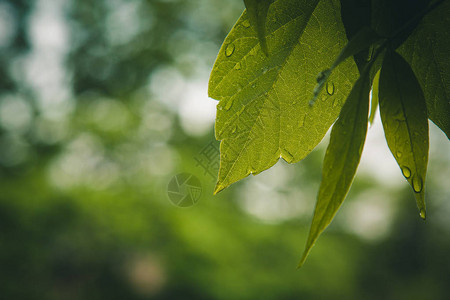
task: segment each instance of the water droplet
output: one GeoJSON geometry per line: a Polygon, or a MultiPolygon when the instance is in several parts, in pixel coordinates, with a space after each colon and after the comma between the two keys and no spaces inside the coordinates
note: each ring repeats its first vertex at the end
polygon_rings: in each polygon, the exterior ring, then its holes
{"type": "Polygon", "coordinates": [[[240,70],[241,68],[241,64],[239,61],[235,66],[236,71],[237,70],[240,70]]]}
{"type": "Polygon", "coordinates": [[[224,108],[228,111],[231,107],[233,104],[233,99],[230,99],[226,104],[224,108]]]}
{"type": "Polygon", "coordinates": [[[254,88],[256,87],[256,83],[253,83],[251,87],[254,88]]]}
{"type": "Polygon", "coordinates": [[[420,217],[424,220],[426,219],[426,213],[425,209],[421,209],[419,213],[420,217]]]}
{"type": "Polygon", "coordinates": [[[336,98],[333,102],[333,107],[337,107],[339,105],[340,101],[336,98]]]}
{"type": "Polygon", "coordinates": [[[299,119],[298,125],[299,127],[303,127],[305,122],[306,116],[305,114],[305,116],[299,119]]]}
{"type": "Polygon", "coordinates": [[[244,111],[245,107],[243,104],[242,106],[238,112],[237,113],[238,116],[244,111]]]}
{"type": "Polygon", "coordinates": [[[222,110],[223,108],[223,106],[221,105],[217,105],[217,109],[219,110],[222,110]]]}
{"type": "Polygon", "coordinates": [[[229,57],[234,53],[235,49],[235,47],[233,43],[229,43],[231,44],[228,44],[225,50],[225,54],[228,58],[229,57]]]}
{"type": "Polygon", "coordinates": [[[237,130],[237,125],[234,125],[233,129],[232,129],[231,133],[235,133],[237,130]]]}
{"type": "Polygon", "coordinates": [[[335,92],[335,86],[333,82],[327,82],[326,85],[326,90],[329,95],[333,95],[335,92]]]}
{"type": "Polygon", "coordinates": [[[250,23],[248,19],[247,19],[243,21],[242,24],[245,28],[249,28],[250,27],[250,23]]]}
{"type": "Polygon", "coordinates": [[[401,168],[403,176],[408,179],[411,175],[411,172],[409,168],[407,167],[403,167],[401,168]]]}
{"type": "Polygon", "coordinates": [[[267,72],[269,69],[268,65],[267,67],[266,65],[262,70],[262,74],[268,73],[267,72]]]}
{"type": "Polygon", "coordinates": [[[284,149],[284,150],[281,151],[281,156],[286,162],[291,163],[294,159],[293,155],[288,151],[284,149]]]}
{"type": "Polygon", "coordinates": [[[421,192],[423,187],[423,183],[422,179],[418,176],[415,175],[413,178],[412,182],[414,191],[417,193],[419,193],[421,192]]]}
{"type": "Polygon", "coordinates": [[[256,175],[257,172],[255,167],[254,166],[250,164],[248,167],[248,172],[251,174],[256,175]]]}
{"type": "Polygon", "coordinates": [[[399,151],[397,151],[396,154],[397,158],[400,158],[402,155],[403,154],[399,151]]]}

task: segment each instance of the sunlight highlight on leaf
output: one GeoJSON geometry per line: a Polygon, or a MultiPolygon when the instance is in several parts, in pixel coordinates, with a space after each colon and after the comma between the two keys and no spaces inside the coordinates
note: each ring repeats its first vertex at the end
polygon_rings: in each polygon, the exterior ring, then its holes
{"type": "Polygon", "coordinates": [[[370,111],[369,120],[370,125],[372,125],[375,117],[376,112],[379,102],[379,83],[380,71],[378,71],[375,75],[372,86],[371,103],[371,107],[370,111]]]}

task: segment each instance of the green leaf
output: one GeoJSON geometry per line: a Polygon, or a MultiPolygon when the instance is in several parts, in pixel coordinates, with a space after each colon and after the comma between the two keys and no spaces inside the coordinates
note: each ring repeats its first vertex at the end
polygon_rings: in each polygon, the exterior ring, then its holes
{"type": "Polygon", "coordinates": [[[259,41],[256,32],[249,27],[248,16],[245,11],[227,37],[219,53],[211,74],[209,86],[209,96],[218,100],[216,123],[216,138],[221,141],[220,150],[221,160],[218,180],[215,193],[252,173],[256,174],[274,165],[280,157],[291,163],[301,160],[319,143],[338,115],[344,101],[359,73],[353,60],[348,60],[341,64],[332,75],[327,90],[312,108],[308,105],[315,83],[316,74],[332,64],[334,59],[347,42],[339,13],[339,1],[333,0],[312,1],[306,0],[278,0],[271,5],[268,12],[266,26],[266,41],[270,51],[270,56],[266,57],[259,46],[259,41]]]}
{"type": "Polygon", "coordinates": [[[372,126],[374,119],[379,101],[379,83],[380,71],[378,71],[375,76],[373,81],[372,88],[371,106],[369,118],[369,122],[372,126]]]}
{"type": "Polygon", "coordinates": [[[341,205],[350,187],[358,166],[365,140],[367,129],[370,83],[369,70],[366,70],[355,84],[348,98],[343,107],[338,119],[331,130],[330,142],[325,155],[322,173],[322,181],[320,187],[314,215],[305,249],[299,267],[303,265],[312,247],[319,236],[330,223],[341,205]]]}
{"type": "Polygon", "coordinates": [[[330,68],[320,72],[317,78],[317,84],[313,91],[314,95],[310,102],[311,106],[314,103],[328,80],[328,79],[332,72],[339,64],[343,62],[348,58],[368,49],[371,45],[382,40],[370,27],[363,27],[351,38],[347,44],[342,50],[330,68]]]}
{"type": "Polygon", "coordinates": [[[425,219],[426,213],[424,195],[424,187],[427,167],[429,142],[428,135],[428,129],[427,110],[423,93],[421,88],[410,66],[400,55],[393,51],[391,51],[386,54],[381,70],[379,90],[380,98],[380,113],[388,145],[397,162],[401,169],[403,175],[409,182],[415,193],[417,203],[421,217],[425,219]]]}
{"type": "Polygon", "coordinates": [[[428,113],[428,117],[450,138],[450,62],[449,58],[450,50],[449,27],[450,29],[450,1],[445,1],[424,17],[419,25],[413,33],[398,50],[398,51],[406,60],[411,66],[421,86],[425,96],[428,113]]]}
{"type": "Polygon", "coordinates": [[[268,56],[268,52],[266,40],[265,35],[266,34],[265,27],[267,15],[269,7],[273,0],[244,0],[245,5],[247,10],[249,20],[251,25],[255,27],[257,32],[258,38],[263,52],[268,56]]]}

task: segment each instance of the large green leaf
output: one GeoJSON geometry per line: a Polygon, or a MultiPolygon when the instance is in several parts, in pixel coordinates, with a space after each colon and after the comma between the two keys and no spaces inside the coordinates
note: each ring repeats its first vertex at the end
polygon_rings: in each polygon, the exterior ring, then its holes
{"type": "Polygon", "coordinates": [[[281,156],[289,163],[300,161],[319,143],[340,112],[343,103],[358,75],[357,69],[353,60],[348,60],[341,64],[330,77],[328,86],[313,107],[307,105],[312,96],[317,74],[331,65],[347,42],[339,13],[339,1],[333,0],[312,1],[304,0],[279,0],[271,4],[267,15],[266,28],[266,41],[270,56],[266,56],[261,49],[256,31],[250,25],[246,11],[239,19],[225,40],[212,71],[209,86],[209,96],[220,101],[217,107],[216,129],[216,138],[220,141],[221,163],[215,193],[252,173],[256,174],[274,165],[281,156]]]}
{"type": "Polygon", "coordinates": [[[350,187],[358,166],[364,144],[367,130],[370,84],[369,70],[366,70],[355,84],[338,118],[331,131],[330,142],[325,155],[322,173],[322,181],[320,187],[314,215],[305,249],[299,267],[304,263],[308,254],[321,232],[329,225],[342,203],[350,187]]]}
{"type": "Polygon", "coordinates": [[[422,218],[426,215],[424,196],[424,186],[427,167],[429,142],[428,135],[428,129],[427,110],[423,93],[419,84],[410,66],[400,55],[393,51],[391,51],[386,54],[382,67],[380,76],[379,91],[380,113],[388,145],[403,173],[415,192],[418,207],[422,218]]]}
{"type": "Polygon", "coordinates": [[[398,50],[399,52],[411,66],[423,90],[428,111],[428,117],[450,138],[450,43],[449,29],[450,27],[450,1],[445,1],[423,18],[419,25],[413,33],[398,50]]]}

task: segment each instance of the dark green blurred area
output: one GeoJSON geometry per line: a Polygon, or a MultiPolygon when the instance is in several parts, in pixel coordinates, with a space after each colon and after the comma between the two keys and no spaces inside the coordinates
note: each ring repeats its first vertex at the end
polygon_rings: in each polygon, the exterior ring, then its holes
{"type": "Polygon", "coordinates": [[[319,241],[302,269],[295,268],[303,249],[320,179],[324,144],[298,165],[288,165],[281,162],[271,170],[238,183],[216,196],[212,196],[214,180],[195,160],[214,139],[213,126],[214,111],[190,111],[191,104],[200,103],[200,108],[214,105],[215,101],[206,97],[207,77],[221,42],[243,9],[242,1],[197,0],[193,1],[161,0],[0,1],[0,299],[448,299],[450,293],[449,148],[447,139],[432,126],[431,156],[427,186],[428,220],[424,223],[419,218],[412,193],[399,174],[390,185],[368,170],[359,173],[347,200],[336,219],[319,241]],[[170,203],[166,187],[172,176],[182,172],[194,174],[202,184],[202,195],[195,206],[181,209],[170,203]]]}

